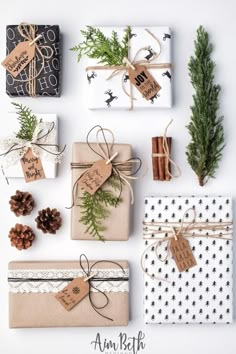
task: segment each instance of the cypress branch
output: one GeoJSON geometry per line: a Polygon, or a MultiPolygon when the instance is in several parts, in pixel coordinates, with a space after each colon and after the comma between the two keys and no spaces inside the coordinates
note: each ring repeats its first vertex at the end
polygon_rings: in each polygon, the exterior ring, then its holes
{"type": "Polygon", "coordinates": [[[16,107],[18,118],[20,125],[20,129],[16,136],[17,138],[30,141],[32,140],[34,132],[38,122],[37,118],[28,107],[22,105],[14,102],[11,103],[16,107]]]}
{"type": "Polygon", "coordinates": [[[195,91],[193,98],[193,104],[191,108],[192,113],[189,124],[187,128],[191,137],[191,141],[187,147],[186,152],[188,162],[198,178],[200,186],[204,185],[210,177],[214,177],[220,161],[222,157],[222,151],[224,147],[224,142],[223,117],[218,117],[217,113],[220,106],[219,101],[219,97],[221,86],[214,84],[214,73],[215,63],[212,61],[211,56],[213,50],[213,46],[209,41],[208,34],[201,25],[197,31],[197,38],[194,42],[195,46],[195,55],[191,57],[188,66],[191,83],[195,91]]]}

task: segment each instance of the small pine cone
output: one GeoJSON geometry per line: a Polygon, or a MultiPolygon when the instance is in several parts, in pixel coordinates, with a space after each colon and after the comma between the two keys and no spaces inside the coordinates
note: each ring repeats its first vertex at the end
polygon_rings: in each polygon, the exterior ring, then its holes
{"type": "Polygon", "coordinates": [[[33,231],[29,226],[20,224],[16,224],[15,227],[12,227],[9,233],[8,237],[10,238],[11,244],[11,245],[15,247],[19,250],[30,248],[35,238],[35,235],[33,231]]]}
{"type": "Polygon", "coordinates": [[[39,211],[38,214],[37,218],[35,219],[37,226],[38,229],[40,229],[45,233],[55,234],[57,230],[61,227],[62,221],[61,216],[60,218],[60,213],[57,209],[53,208],[55,209],[46,208],[39,211]]]}
{"type": "Polygon", "coordinates": [[[24,192],[17,190],[15,195],[11,196],[11,198],[9,202],[11,211],[18,217],[18,216],[22,216],[29,215],[33,209],[35,204],[34,200],[31,194],[27,192],[24,192]]]}

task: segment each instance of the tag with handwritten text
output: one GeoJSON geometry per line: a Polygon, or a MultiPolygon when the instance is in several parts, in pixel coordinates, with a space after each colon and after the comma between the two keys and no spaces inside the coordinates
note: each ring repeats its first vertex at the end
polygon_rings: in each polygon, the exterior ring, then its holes
{"type": "Polygon", "coordinates": [[[26,183],[46,178],[45,177],[45,175],[41,160],[40,158],[36,157],[33,153],[31,148],[30,147],[21,160],[21,163],[26,183]]]}
{"type": "Polygon", "coordinates": [[[178,268],[179,272],[182,272],[188,270],[188,269],[197,265],[196,260],[193,254],[188,241],[183,237],[179,235],[176,241],[173,237],[173,239],[171,239],[171,243],[170,248],[172,255],[175,261],[178,268]]]}
{"type": "Polygon", "coordinates": [[[153,77],[148,71],[145,66],[139,65],[134,65],[135,69],[129,68],[129,79],[132,84],[140,91],[143,97],[147,100],[153,99],[153,98],[157,96],[158,92],[161,90],[161,87],[153,77]]]}
{"type": "Polygon", "coordinates": [[[85,277],[80,277],[82,278],[76,278],[69,283],[65,288],[56,294],[56,298],[67,311],[69,311],[88,295],[89,291],[89,283],[88,281],[84,281],[85,277]]]}
{"type": "Polygon", "coordinates": [[[30,41],[23,41],[25,42],[20,42],[8,55],[2,63],[4,67],[14,78],[18,76],[18,75],[29,63],[34,57],[35,55],[35,44],[30,45],[30,41]]]}
{"type": "Polygon", "coordinates": [[[97,190],[101,187],[110,176],[112,172],[112,165],[111,163],[107,164],[105,160],[99,160],[92,165],[81,177],[78,182],[79,186],[92,195],[94,195],[97,190]]]}

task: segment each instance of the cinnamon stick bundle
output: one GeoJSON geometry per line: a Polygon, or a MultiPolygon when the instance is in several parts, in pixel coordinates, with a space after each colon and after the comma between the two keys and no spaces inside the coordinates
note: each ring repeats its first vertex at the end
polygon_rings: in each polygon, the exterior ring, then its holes
{"type": "MultiPolygon", "coordinates": [[[[163,147],[163,137],[153,137],[152,140],[152,156],[153,176],[153,180],[168,181],[170,181],[171,177],[169,173],[168,174],[168,169],[171,173],[171,165],[169,159],[168,161],[168,156],[165,156],[165,153],[163,147]],[[155,154],[160,154],[160,156],[155,156],[155,154]]],[[[171,146],[172,138],[167,136],[166,140],[170,154],[171,150],[171,146]]]]}

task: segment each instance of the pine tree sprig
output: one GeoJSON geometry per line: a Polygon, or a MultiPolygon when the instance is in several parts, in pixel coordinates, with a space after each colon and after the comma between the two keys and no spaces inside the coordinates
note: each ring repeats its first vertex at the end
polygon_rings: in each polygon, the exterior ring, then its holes
{"type": "Polygon", "coordinates": [[[86,56],[94,59],[98,59],[98,64],[109,65],[122,65],[124,57],[128,57],[128,52],[129,40],[131,31],[131,27],[127,26],[124,31],[124,35],[122,41],[119,41],[118,35],[116,31],[112,31],[111,37],[106,37],[103,33],[99,28],[95,28],[91,26],[87,26],[85,30],[81,30],[81,33],[84,39],[81,43],[71,48],[70,50],[76,52],[78,61],[79,62],[83,56],[86,56]]]}
{"type": "Polygon", "coordinates": [[[14,102],[11,103],[16,107],[18,118],[20,124],[20,128],[19,132],[16,135],[17,138],[30,141],[32,140],[34,132],[38,122],[37,118],[28,107],[22,105],[14,102]]]}
{"type": "Polygon", "coordinates": [[[191,83],[195,91],[193,98],[193,104],[191,107],[192,114],[187,128],[191,137],[191,141],[187,147],[186,153],[188,162],[198,177],[199,183],[202,187],[207,182],[210,177],[214,178],[217,169],[222,156],[222,152],[224,148],[224,140],[223,117],[218,117],[217,113],[220,106],[219,101],[219,97],[221,86],[214,84],[214,74],[215,64],[211,57],[213,46],[209,41],[208,34],[201,25],[197,31],[197,38],[194,42],[195,48],[195,55],[191,57],[188,66],[191,83]]]}
{"type": "MultiPolygon", "coordinates": [[[[80,198],[81,202],[80,206],[81,210],[81,218],[78,220],[87,227],[85,232],[91,235],[101,241],[105,241],[103,234],[105,227],[103,226],[103,222],[110,214],[109,207],[115,207],[121,202],[121,198],[114,195],[112,191],[104,189],[103,187],[100,187],[93,196],[85,190],[80,198]]],[[[117,181],[117,176],[112,175],[106,183],[116,190],[120,188],[119,181],[117,181]]]]}

